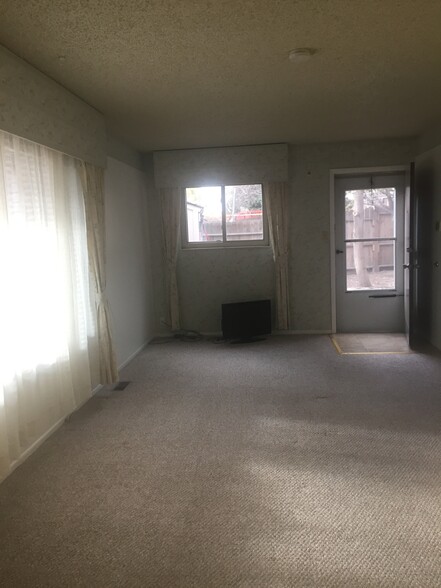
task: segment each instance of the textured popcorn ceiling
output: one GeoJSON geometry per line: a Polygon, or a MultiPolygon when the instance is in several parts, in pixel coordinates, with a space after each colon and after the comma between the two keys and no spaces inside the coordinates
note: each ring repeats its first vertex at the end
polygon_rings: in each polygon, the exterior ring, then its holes
{"type": "Polygon", "coordinates": [[[1,0],[0,5],[0,42],[105,114],[112,133],[143,150],[273,142],[332,141],[417,135],[441,117],[441,0],[124,0],[31,0],[11,1],[1,0]],[[288,62],[288,52],[297,47],[315,47],[318,52],[309,63],[295,64],[288,62]]]}

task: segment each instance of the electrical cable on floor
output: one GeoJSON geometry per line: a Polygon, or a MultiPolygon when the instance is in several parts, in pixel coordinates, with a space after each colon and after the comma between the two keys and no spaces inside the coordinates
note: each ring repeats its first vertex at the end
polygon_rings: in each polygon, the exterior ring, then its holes
{"type": "MultiPolygon", "coordinates": [[[[177,340],[185,342],[194,342],[203,340],[206,338],[198,331],[187,329],[178,329],[180,330],[172,331],[169,335],[155,338],[151,343],[156,344],[160,344],[169,343],[173,341],[177,340]]],[[[171,330],[171,326],[165,321],[161,319],[161,323],[171,330]]]]}
{"type": "MultiPolygon", "coordinates": [[[[155,338],[151,342],[151,344],[161,344],[170,343],[176,340],[184,342],[195,342],[204,340],[212,342],[218,344],[223,343],[227,343],[230,341],[221,336],[211,337],[205,336],[198,331],[189,329],[180,329],[176,331],[172,331],[170,335],[155,338]]],[[[170,329],[170,325],[163,320],[161,322],[170,329]]]]}
{"type": "Polygon", "coordinates": [[[188,342],[194,342],[199,341],[203,339],[203,335],[197,331],[183,329],[173,333],[173,338],[181,341],[188,342]]]}

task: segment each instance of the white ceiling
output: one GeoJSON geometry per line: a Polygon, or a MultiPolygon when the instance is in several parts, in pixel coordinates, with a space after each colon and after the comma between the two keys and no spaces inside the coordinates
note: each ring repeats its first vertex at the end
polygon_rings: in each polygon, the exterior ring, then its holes
{"type": "Polygon", "coordinates": [[[111,133],[135,147],[143,150],[282,142],[304,143],[418,135],[441,117],[441,0],[56,0],[0,0],[0,43],[98,109],[106,116],[111,133]],[[317,53],[309,63],[294,64],[288,61],[288,52],[297,47],[316,47],[317,53]]]}

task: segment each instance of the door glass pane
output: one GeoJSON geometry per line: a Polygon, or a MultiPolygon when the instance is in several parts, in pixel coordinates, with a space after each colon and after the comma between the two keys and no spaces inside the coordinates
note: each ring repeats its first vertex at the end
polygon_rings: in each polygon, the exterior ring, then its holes
{"type": "Polygon", "coordinates": [[[395,222],[396,192],[395,188],[380,188],[382,189],[352,190],[345,192],[345,239],[362,239],[395,238],[395,222]]]}
{"type": "Polygon", "coordinates": [[[263,240],[262,193],[262,187],[259,183],[253,185],[247,185],[225,186],[225,193],[226,217],[226,235],[227,241],[254,240],[263,240]]]}
{"type": "Polygon", "coordinates": [[[188,242],[199,242],[222,241],[222,207],[221,186],[209,187],[186,188],[186,208],[187,226],[188,242]]]}
{"type": "Polygon", "coordinates": [[[367,290],[386,290],[395,289],[395,243],[392,239],[382,241],[363,241],[346,243],[346,287],[347,291],[367,290]]]}

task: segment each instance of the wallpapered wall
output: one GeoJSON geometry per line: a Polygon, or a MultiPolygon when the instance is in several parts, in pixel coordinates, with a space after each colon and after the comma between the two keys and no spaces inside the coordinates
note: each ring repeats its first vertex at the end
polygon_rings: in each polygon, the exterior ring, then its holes
{"type": "MultiPolygon", "coordinates": [[[[331,327],[330,240],[329,175],[330,169],[408,164],[415,156],[415,143],[413,138],[343,143],[288,146],[288,172],[290,187],[290,284],[291,328],[295,331],[330,332],[331,327]]],[[[264,298],[274,299],[274,271],[271,248],[260,248],[181,250],[179,256],[178,275],[181,292],[181,309],[184,327],[205,332],[220,332],[220,303],[225,302],[264,298]]],[[[158,317],[165,316],[165,307],[161,261],[161,232],[157,219],[151,228],[155,246],[155,286],[158,317]]],[[[168,168],[162,162],[159,168],[155,153],[155,179],[162,185],[172,185],[185,175],[171,169],[172,158],[167,160],[168,168]]],[[[152,218],[161,218],[157,194],[151,200],[152,218]]],[[[217,160],[218,177],[222,177],[222,162],[217,160]]],[[[253,180],[247,175],[246,181],[260,181],[259,177],[253,180]]],[[[213,170],[213,159],[210,164],[213,170]]]]}
{"type": "Polygon", "coordinates": [[[269,181],[286,181],[288,177],[288,144],[264,145],[181,150],[154,152],[154,163],[155,185],[159,187],[182,187],[236,183],[241,184],[269,181]]]}
{"type": "MultiPolygon", "coordinates": [[[[186,249],[180,251],[178,262],[178,278],[180,293],[180,308],[183,327],[204,332],[216,333],[220,331],[221,303],[274,297],[274,267],[271,247],[255,247],[198,249],[186,249]]],[[[154,165],[155,183],[157,187],[252,183],[268,181],[286,181],[288,177],[288,146],[284,144],[232,147],[162,152],[154,153],[154,165]]],[[[157,270],[157,307],[160,319],[166,315],[163,297],[163,278],[157,270]]],[[[159,202],[153,203],[155,218],[160,218],[159,202]]],[[[161,241],[160,226],[150,228],[157,234],[156,243],[161,241]]],[[[162,257],[161,248],[156,245],[155,259],[159,261],[162,257]]],[[[164,330],[164,324],[158,324],[159,330],[164,330]]]]}
{"type": "Polygon", "coordinates": [[[291,198],[290,202],[291,242],[290,268],[291,282],[291,323],[293,329],[311,331],[331,331],[330,236],[330,169],[337,169],[382,166],[405,165],[414,159],[415,151],[415,139],[397,139],[325,144],[290,146],[290,170],[291,198]]]}
{"type": "Polygon", "coordinates": [[[104,117],[97,111],[52,80],[4,48],[0,46],[0,125],[1,129],[79,158],[102,167],[106,166],[106,134],[104,117]]]}
{"type": "Polygon", "coordinates": [[[182,319],[184,327],[196,329],[202,332],[217,333],[221,331],[221,304],[230,302],[265,299],[274,299],[274,264],[270,247],[250,247],[246,248],[235,248],[194,250],[183,250],[180,255],[178,269],[178,278],[180,290],[182,319]]]}

